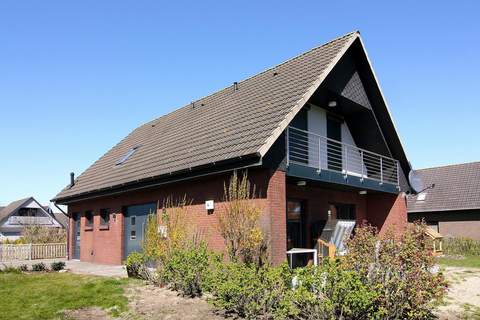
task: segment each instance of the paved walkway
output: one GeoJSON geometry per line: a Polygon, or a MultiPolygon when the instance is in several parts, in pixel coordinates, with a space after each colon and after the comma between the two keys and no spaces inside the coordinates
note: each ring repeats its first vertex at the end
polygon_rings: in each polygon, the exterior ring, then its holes
{"type": "Polygon", "coordinates": [[[24,260],[2,261],[0,263],[0,268],[4,265],[9,266],[15,266],[17,267],[25,264],[31,267],[31,265],[42,262],[48,266],[55,261],[64,261],[66,264],[66,269],[72,273],[83,274],[95,275],[99,276],[122,277],[127,277],[125,266],[94,264],[95,263],[84,262],[73,260],[66,260],[64,257],[59,259],[53,259],[31,260],[24,260]]]}

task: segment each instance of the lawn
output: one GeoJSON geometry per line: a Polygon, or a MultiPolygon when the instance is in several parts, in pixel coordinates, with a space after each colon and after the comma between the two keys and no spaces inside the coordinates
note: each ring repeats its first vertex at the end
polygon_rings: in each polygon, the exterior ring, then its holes
{"type": "Polygon", "coordinates": [[[465,256],[462,258],[447,257],[449,256],[445,257],[441,257],[437,258],[438,263],[442,266],[449,267],[454,267],[475,268],[480,268],[480,256],[465,256]]]}
{"type": "Polygon", "coordinates": [[[113,315],[117,315],[127,309],[127,299],[124,295],[124,288],[129,279],[118,279],[87,276],[64,273],[21,274],[9,273],[0,273],[0,319],[63,319],[63,310],[71,310],[94,306],[106,309],[113,315]]]}

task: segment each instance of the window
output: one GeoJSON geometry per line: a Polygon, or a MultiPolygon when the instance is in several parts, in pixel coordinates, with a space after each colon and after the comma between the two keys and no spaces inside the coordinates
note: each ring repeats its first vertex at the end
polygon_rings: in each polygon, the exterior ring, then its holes
{"type": "Polygon", "coordinates": [[[131,240],[135,240],[136,238],[136,232],[137,231],[133,230],[131,232],[130,238],[131,240]]]}
{"type": "Polygon", "coordinates": [[[136,151],[140,146],[140,144],[129,149],[126,154],[119,159],[116,163],[117,166],[122,164],[130,158],[136,151]]]}
{"type": "Polygon", "coordinates": [[[85,228],[88,229],[92,229],[93,227],[93,215],[92,211],[86,211],[85,214],[85,228]]]}
{"type": "Polygon", "coordinates": [[[417,195],[417,199],[415,200],[420,201],[425,201],[426,197],[426,193],[424,192],[422,193],[421,193],[417,195]]]}
{"type": "Polygon", "coordinates": [[[131,222],[131,225],[134,226],[136,222],[136,217],[135,216],[131,216],[131,220],[130,218],[131,222]]]}
{"type": "Polygon", "coordinates": [[[100,228],[103,229],[108,229],[109,225],[110,218],[110,214],[109,209],[101,209],[100,212],[100,228]]]}
{"type": "Polygon", "coordinates": [[[20,216],[36,216],[38,211],[37,208],[20,208],[17,215],[20,216]]]}

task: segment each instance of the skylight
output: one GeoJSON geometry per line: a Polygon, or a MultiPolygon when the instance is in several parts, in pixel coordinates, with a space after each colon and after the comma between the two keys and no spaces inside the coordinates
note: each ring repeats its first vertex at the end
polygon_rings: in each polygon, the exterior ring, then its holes
{"type": "Polygon", "coordinates": [[[426,198],[426,193],[421,193],[417,195],[417,199],[415,200],[420,201],[424,201],[426,198]]]}
{"type": "Polygon", "coordinates": [[[130,158],[136,151],[140,146],[135,146],[131,148],[130,148],[125,155],[120,158],[116,163],[115,165],[120,165],[122,164],[130,158]]]}

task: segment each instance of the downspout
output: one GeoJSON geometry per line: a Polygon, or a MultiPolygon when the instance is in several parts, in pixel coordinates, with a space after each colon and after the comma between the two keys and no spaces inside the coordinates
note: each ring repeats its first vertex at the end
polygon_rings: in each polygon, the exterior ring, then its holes
{"type": "Polygon", "coordinates": [[[68,222],[66,226],[66,247],[67,259],[71,258],[70,257],[70,235],[70,231],[69,233],[70,227],[70,218],[68,214],[63,209],[58,206],[56,202],[54,202],[55,207],[63,214],[68,217],[68,222]]]}

